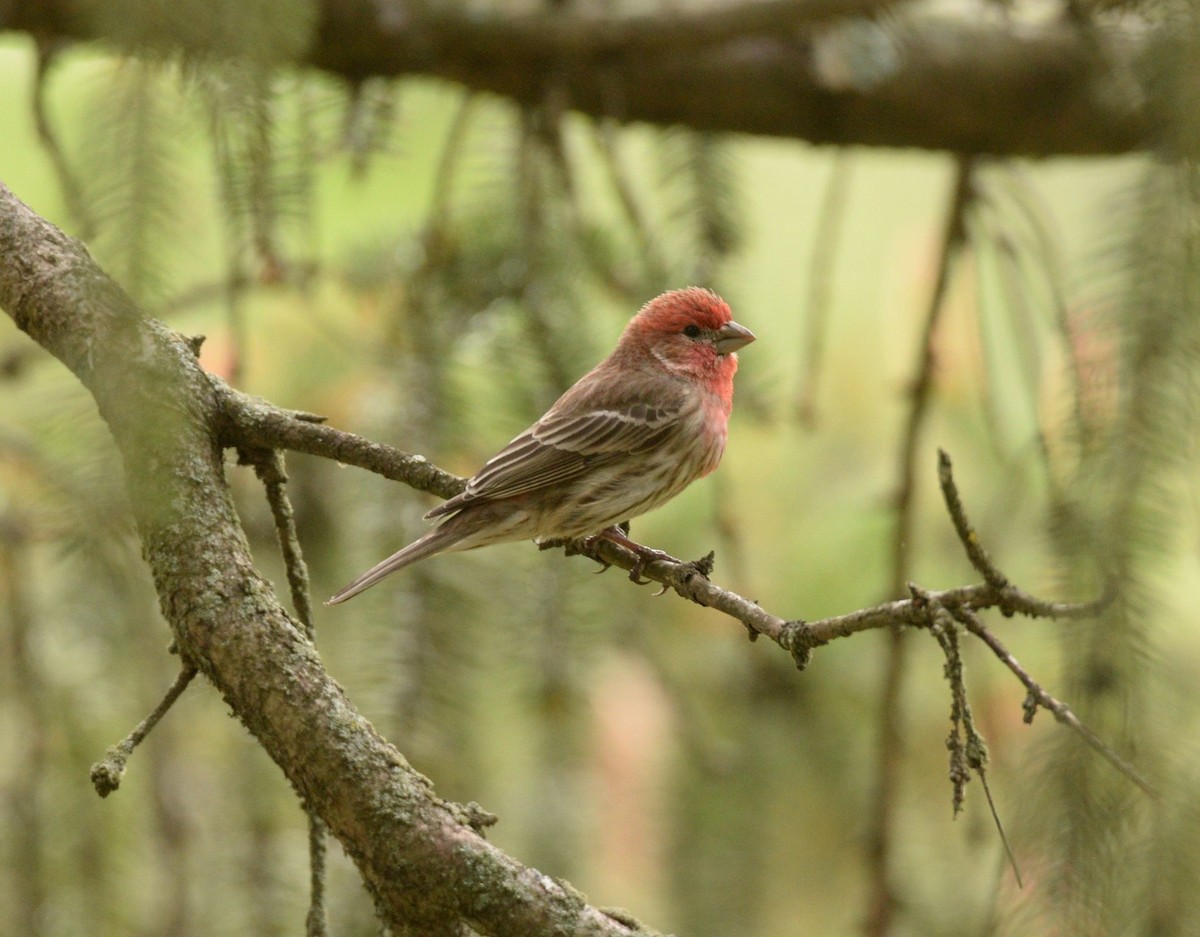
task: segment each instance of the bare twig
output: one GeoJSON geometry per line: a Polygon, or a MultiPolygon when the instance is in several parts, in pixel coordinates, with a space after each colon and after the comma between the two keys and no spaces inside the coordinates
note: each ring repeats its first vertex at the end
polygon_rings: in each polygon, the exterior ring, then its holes
{"type": "Polygon", "coordinates": [[[197,669],[190,665],[185,665],[158,705],[135,728],[124,740],[108,749],[103,760],[92,765],[90,772],[90,778],[98,794],[104,798],[119,788],[127,760],[134,750],[156,725],[184,691],[197,673],[197,669]]]}
{"type": "MultiPolygon", "coordinates": [[[[277,448],[244,453],[244,458],[253,465],[255,472],[263,484],[276,529],[294,608],[309,641],[315,642],[315,632],[307,567],[303,557],[295,524],[294,513],[286,491],[287,478],[283,455],[277,448]]],[[[328,931],[325,904],[326,880],[326,851],[327,827],[315,811],[304,805],[308,823],[308,837],[310,857],[310,905],[306,920],[306,937],[325,937],[328,931]]]]}
{"type": "MultiPolygon", "coordinates": [[[[974,567],[1002,598],[995,604],[1006,616],[1018,612],[1028,615],[1050,614],[1056,617],[1092,616],[1100,612],[1113,600],[1112,583],[1104,594],[1094,601],[1069,607],[1048,603],[1015,589],[991,560],[966,516],[952,473],[952,462],[945,450],[939,450],[939,479],[947,507],[960,540],[974,567]],[[1010,599],[1019,597],[1017,606],[1008,605],[1010,599]]],[[[1026,687],[1028,694],[1025,705],[1025,722],[1031,722],[1039,706],[1050,710],[1059,721],[1078,732],[1091,746],[1131,781],[1151,797],[1157,796],[1153,788],[1135,769],[1074,715],[1068,706],[1047,693],[1020,665],[1001,643],[985,626],[970,601],[947,609],[950,614],[984,642],[1026,687]]]]}
{"type": "Polygon", "coordinates": [[[1156,789],[1128,762],[1099,737],[1096,733],[1080,720],[1068,706],[1051,695],[1025,670],[1001,642],[992,634],[972,608],[963,605],[952,613],[972,633],[982,640],[1026,688],[1028,695],[1024,704],[1025,721],[1030,724],[1039,706],[1053,713],[1057,721],[1067,726],[1080,735],[1083,740],[1129,780],[1152,798],[1159,798],[1156,789]]]}
{"type": "Polygon", "coordinates": [[[305,805],[305,811],[308,818],[308,841],[310,857],[310,905],[306,917],[306,937],[324,937],[328,932],[328,922],[325,902],[328,828],[314,810],[305,805]]]}
{"type": "Polygon", "coordinates": [[[953,810],[956,815],[960,812],[965,798],[965,786],[969,781],[972,762],[982,766],[986,761],[986,748],[975,726],[967,697],[961,656],[958,643],[955,621],[948,611],[938,603],[928,601],[928,595],[913,587],[914,597],[926,601],[930,623],[928,629],[938,642],[945,657],[944,674],[951,687],[951,732],[946,742],[950,755],[950,777],[953,787],[953,810]],[[973,747],[976,751],[969,755],[967,750],[973,747]]]}
{"type": "Polygon", "coordinates": [[[988,757],[986,743],[975,723],[966,690],[963,664],[959,646],[956,620],[945,607],[931,598],[926,590],[910,585],[914,597],[924,603],[929,617],[929,629],[941,646],[945,657],[944,674],[951,686],[951,731],[945,743],[950,752],[950,777],[953,787],[953,808],[955,815],[959,814],[965,795],[965,787],[973,771],[979,779],[995,826],[1019,887],[1023,886],[1021,873],[995,804],[986,775],[988,757]]]}
{"type": "Polygon", "coordinates": [[[938,470],[939,482],[948,511],[960,540],[972,565],[983,577],[986,582],[998,589],[1003,589],[1008,585],[1007,578],[998,570],[982,545],[974,529],[966,516],[958,490],[953,478],[951,460],[945,450],[939,449],[938,470]]]}
{"type": "Polygon", "coordinates": [[[1000,598],[997,604],[1004,614],[1010,615],[1016,612],[1032,617],[1071,618],[1093,617],[1110,604],[1114,596],[1114,585],[1110,582],[1104,593],[1094,600],[1083,603],[1054,603],[1039,599],[1012,586],[991,559],[966,515],[953,475],[952,460],[944,450],[939,449],[938,462],[939,482],[947,508],[960,541],[972,565],[996,591],[1000,598]],[[1018,604],[1012,607],[1006,603],[1014,599],[1018,604]]]}
{"type": "Polygon", "coordinates": [[[258,447],[287,449],[328,458],[343,464],[356,466],[443,498],[450,498],[465,488],[465,480],[432,464],[423,456],[410,454],[324,424],[321,417],[280,408],[264,400],[236,391],[210,374],[209,378],[219,398],[225,421],[221,429],[224,444],[231,447],[258,447]]]}
{"type": "Polygon", "coordinates": [[[308,639],[315,642],[315,628],[313,619],[308,572],[299,542],[292,506],[286,492],[287,477],[283,456],[279,449],[243,451],[244,460],[253,466],[256,474],[263,484],[275,526],[294,608],[308,639]]]}

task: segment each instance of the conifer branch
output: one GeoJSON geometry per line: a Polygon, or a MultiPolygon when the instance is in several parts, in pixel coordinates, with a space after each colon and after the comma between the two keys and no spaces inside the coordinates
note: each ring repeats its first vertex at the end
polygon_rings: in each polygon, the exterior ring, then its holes
{"type": "MultiPolygon", "coordinates": [[[[575,111],[598,117],[717,132],[744,132],[843,145],[904,146],[999,155],[1111,154],[1149,148],[1159,139],[1168,115],[1139,65],[1168,55],[1170,39],[1137,24],[1115,28],[1054,21],[1020,27],[967,16],[957,19],[916,14],[871,20],[872,15],[912,5],[893,0],[737,0],[728,3],[657,7],[637,14],[590,13],[569,4],[516,15],[483,12],[456,4],[385,4],[354,0],[315,0],[317,27],[309,41],[293,43],[288,64],[318,68],[357,86],[369,78],[426,75],[458,82],[470,90],[504,95],[520,105],[537,106],[551,88],[575,111]],[[861,61],[887,64],[862,70],[861,61]],[[1030,106],[1052,100],[1054,107],[1030,106]]],[[[106,41],[103,18],[90,17],[70,0],[0,5],[0,29],[22,30],[54,40],[106,41]]],[[[213,38],[200,31],[182,52],[211,55],[213,38]]],[[[167,27],[152,39],[164,45],[181,39],[167,27]]]]}

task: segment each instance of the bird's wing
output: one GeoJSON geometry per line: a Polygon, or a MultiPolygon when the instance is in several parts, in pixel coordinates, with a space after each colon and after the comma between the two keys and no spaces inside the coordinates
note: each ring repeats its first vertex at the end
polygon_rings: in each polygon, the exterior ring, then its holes
{"type": "Polygon", "coordinates": [[[668,406],[641,403],[568,413],[552,410],[493,457],[470,480],[465,491],[431,510],[426,517],[436,517],[453,512],[472,502],[516,496],[573,479],[592,469],[657,445],[678,427],[682,404],[674,402],[668,406]]]}

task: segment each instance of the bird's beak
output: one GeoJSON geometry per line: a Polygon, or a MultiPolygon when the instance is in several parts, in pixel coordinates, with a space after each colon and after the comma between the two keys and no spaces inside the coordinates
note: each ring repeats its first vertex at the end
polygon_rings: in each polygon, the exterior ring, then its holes
{"type": "Polygon", "coordinates": [[[716,332],[715,344],[719,354],[723,355],[731,353],[754,341],[756,337],[750,330],[731,320],[716,332]]]}

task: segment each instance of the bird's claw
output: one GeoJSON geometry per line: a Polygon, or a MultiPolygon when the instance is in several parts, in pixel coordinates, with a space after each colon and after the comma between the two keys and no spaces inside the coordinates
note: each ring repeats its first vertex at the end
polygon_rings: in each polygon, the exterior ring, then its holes
{"type": "Polygon", "coordinates": [[[649,584],[652,580],[641,578],[648,563],[659,561],[678,565],[680,561],[666,552],[638,545],[635,551],[636,557],[635,561],[629,572],[629,577],[632,582],[639,585],[649,584]]]}
{"type": "Polygon", "coordinates": [[[628,577],[631,582],[638,585],[644,585],[648,584],[653,580],[641,578],[647,561],[647,557],[639,554],[633,565],[629,571],[628,577]]]}

